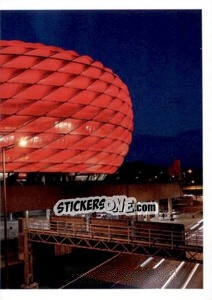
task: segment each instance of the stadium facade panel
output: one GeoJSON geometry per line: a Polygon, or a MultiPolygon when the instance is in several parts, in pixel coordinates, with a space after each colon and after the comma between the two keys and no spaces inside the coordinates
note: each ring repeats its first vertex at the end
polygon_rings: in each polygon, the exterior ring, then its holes
{"type": "Polygon", "coordinates": [[[89,56],[81,56],[74,51],[68,51],[57,47],[34,43],[28,43],[20,41],[0,41],[0,79],[1,83],[0,92],[1,99],[0,110],[1,115],[0,124],[0,147],[14,145],[11,149],[6,150],[7,172],[62,172],[85,173],[114,173],[122,163],[128,151],[132,139],[133,121],[133,114],[131,101],[128,88],[112,70],[104,66],[101,62],[95,61],[89,56]],[[17,144],[23,139],[27,142],[25,147],[21,147],[17,144]]]}

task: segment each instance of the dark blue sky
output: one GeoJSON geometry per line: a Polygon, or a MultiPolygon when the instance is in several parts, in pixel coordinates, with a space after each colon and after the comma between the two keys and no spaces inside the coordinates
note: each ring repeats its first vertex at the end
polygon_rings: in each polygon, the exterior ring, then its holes
{"type": "MultiPolygon", "coordinates": [[[[66,11],[1,11],[1,39],[15,39],[33,42],[40,42],[45,44],[59,46],[65,49],[71,49],[83,54],[91,56],[94,60],[98,60],[118,74],[127,85],[132,99],[134,114],[134,139],[128,159],[141,159],[145,161],[163,163],[166,159],[161,159],[165,152],[167,145],[162,146],[160,155],[156,148],[148,158],[148,144],[145,145],[146,155],[142,155],[142,136],[161,138],[161,146],[164,142],[164,137],[170,138],[169,143],[177,143],[176,138],[183,139],[186,131],[187,137],[190,130],[196,142],[194,153],[190,153],[201,163],[202,98],[202,91],[201,58],[202,54],[201,37],[201,10],[171,10],[153,11],[149,10],[113,11],[66,11]]],[[[180,148],[179,156],[177,150],[167,155],[167,163],[176,158],[188,159],[189,145],[188,137],[183,145],[184,151],[180,148]]],[[[149,147],[153,147],[151,142],[149,147]]]]}

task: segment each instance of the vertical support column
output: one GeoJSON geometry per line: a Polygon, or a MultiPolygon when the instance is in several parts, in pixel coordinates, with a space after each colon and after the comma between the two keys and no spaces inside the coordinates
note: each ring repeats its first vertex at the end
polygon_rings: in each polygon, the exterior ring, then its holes
{"type": "Polygon", "coordinates": [[[159,218],[159,213],[160,209],[159,204],[159,200],[155,200],[154,202],[158,205],[158,213],[155,214],[155,218],[158,222],[159,218]]]}
{"type": "Polygon", "coordinates": [[[27,287],[30,283],[31,279],[30,268],[30,257],[29,257],[30,255],[28,242],[28,238],[26,224],[25,222],[24,235],[24,286],[26,286],[27,287]]]}
{"type": "Polygon", "coordinates": [[[144,221],[144,216],[142,215],[136,214],[136,220],[139,221],[144,221]]]}
{"type": "Polygon", "coordinates": [[[32,246],[33,245],[29,244],[28,237],[28,219],[26,218],[24,219],[23,220],[22,234],[23,236],[23,252],[24,264],[24,283],[21,287],[21,288],[26,289],[34,289],[38,288],[38,284],[35,282],[33,282],[33,261],[32,250],[32,246]]]}
{"type": "Polygon", "coordinates": [[[12,221],[13,219],[13,213],[11,212],[9,216],[9,220],[12,221]]]}
{"type": "Polygon", "coordinates": [[[172,211],[173,210],[172,207],[172,198],[168,198],[168,216],[171,217],[172,211]]]}
{"type": "Polygon", "coordinates": [[[50,214],[51,210],[50,209],[46,209],[46,219],[49,220],[50,220],[50,214]]]}
{"type": "MultiPolygon", "coordinates": [[[[147,213],[146,216],[146,221],[149,222],[151,221],[150,214],[147,213]]],[[[147,204],[149,201],[148,199],[147,204]]]]}
{"type": "Polygon", "coordinates": [[[90,217],[87,213],[85,217],[86,227],[86,231],[89,232],[90,228],[90,217]]]}
{"type": "Polygon", "coordinates": [[[8,234],[7,229],[8,231],[7,220],[7,199],[6,180],[6,163],[5,154],[6,148],[4,147],[2,147],[2,158],[3,176],[3,204],[4,222],[4,243],[5,251],[4,255],[5,267],[5,288],[8,289],[9,287],[9,272],[8,255],[8,234]]]}
{"type": "Polygon", "coordinates": [[[146,216],[146,221],[149,222],[151,221],[150,216],[148,213],[146,216]]]}

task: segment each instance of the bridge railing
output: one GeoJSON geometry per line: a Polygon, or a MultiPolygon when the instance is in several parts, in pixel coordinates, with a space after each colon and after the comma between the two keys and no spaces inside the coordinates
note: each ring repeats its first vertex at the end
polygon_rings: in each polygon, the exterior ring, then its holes
{"type": "Polygon", "coordinates": [[[159,230],[144,228],[140,228],[132,225],[128,226],[119,226],[99,224],[91,224],[88,222],[83,221],[81,222],[64,222],[58,221],[52,222],[42,219],[33,218],[29,218],[27,223],[28,231],[33,232],[46,233],[50,233],[65,236],[80,237],[86,237],[86,238],[103,240],[112,241],[116,241],[120,240],[129,243],[144,243],[147,245],[152,246],[162,244],[167,244],[173,248],[179,245],[185,245],[185,237],[184,232],[168,230],[159,230]]]}
{"type": "Polygon", "coordinates": [[[203,246],[203,233],[196,231],[198,232],[190,232],[186,233],[185,238],[185,244],[188,245],[203,246]]]}

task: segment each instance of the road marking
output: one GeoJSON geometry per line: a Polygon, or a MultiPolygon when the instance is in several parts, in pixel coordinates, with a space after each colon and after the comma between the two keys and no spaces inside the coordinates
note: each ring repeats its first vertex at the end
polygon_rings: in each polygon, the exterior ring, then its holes
{"type": "Polygon", "coordinates": [[[199,227],[199,223],[195,224],[194,226],[190,227],[190,231],[191,230],[197,227],[198,225],[199,227]]]}
{"type": "Polygon", "coordinates": [[[149,263],[153,258],[154,257],[149,257],[148,259],[143,262],[140,266],[141,267],[143,267],[149,263]]]}
{"type": "Polygon", "coordinates": [[[153,269],[155,269],[159,267],[165,260],[164,258],[160,260],[157,264],[153,266],[153,269]]]}
{"type": "Polygon", "coordinates": [[[74,282],[90,273],[96,269],[102,266],[112,260],[118,257],[121,253],[118,253],[118,254],[107,260],[93,268],[86,272],[81,275],[75,279],[64,285],[59,288],[62,289],[69,285],[70,284],[74,283],[74,282]]]}
{"type": "Polygon", "coordinates": [[[193,234],[192,234],[186,237],[186,239],[192,239],[190,238],[194,239],[192,237],[197,235],[195,234],[197,233],[193,234]]]}
{"type": "Polygon", "coordinates": [[[185,229],[187,231],[191,229],[189,228],[193,226],[192,225],[196,224],[201,225],[199,224],[203,222],[203,218],[201,221],[200,219],[197,223],[196,221],[186,226],[185,229]]]}
{"type": "Polygon", "coordinates": [[[119,284],[119,281],[115,282],[110,288],[112,288],[118,284],[119,284]]]}
{"type": "Polygon", "coordinates": [[[168,279],[165,283],[161,288],[161,289],[165,289],[168,285],[173,279],[177,274],[182,267],[185,263],[184,261],[180,263],[180,264],[170,277],[168,279]]]}
{"type": "Polygon", "coordinates": [[[181,289],[185,289],[188,284],[196,271],[199,265],[199,263],[198,263],[196,264],[195,264],[194,268],[193,268],[188,277],[186,281],[181,288],[181,289]]]}

